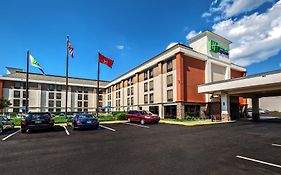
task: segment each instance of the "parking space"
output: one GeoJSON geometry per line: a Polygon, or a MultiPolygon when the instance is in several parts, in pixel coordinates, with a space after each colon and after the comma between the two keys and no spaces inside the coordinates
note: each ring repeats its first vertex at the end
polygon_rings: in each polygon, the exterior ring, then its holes
{"type": "MultiPolygon", "coordinates": [[[[162,124],[140,125],[145,127],[140,127],[137,123],[129,124],[118,123],[114,124],[103,124],[96,130],[74,130],[70,127],[57,127],[52,131],[35,131],[25,134],[17,133],[5,141],[0,142],[0,170],[5,174],[107,174],[216,174],[281,174],[281,153],[279,143],[281,143],[280,130],[280,124],[274,123],[254,123],[247,121],[229,124],[188,127],[176,125],[162,124]],[[69,135],[65,132],[67,128],[69,135]]],[[[3,138],[9,134],[6,133],[0,137],[3,138]]]]}

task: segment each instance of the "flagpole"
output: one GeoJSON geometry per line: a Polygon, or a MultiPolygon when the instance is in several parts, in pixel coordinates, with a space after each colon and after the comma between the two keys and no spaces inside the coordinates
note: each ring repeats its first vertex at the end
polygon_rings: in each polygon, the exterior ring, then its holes
{"type": "Polygon", "coordinates": [[[26,115],[28,112],[28,105],[29,91],[29,56],[30,54],[28,49],[27,51],[26,66],[26,98],[25,111],[26,115]]]}
{"type": "Polygon", "coordinates": [[[98,118],[99,110],[99,88],[100,74],[100,68],[99,55],[98,57],[98,73],[97,77],[98,75],[97,80],[97,97],[96,104],[97,102],[96,107],[96,114],[98,118]]]}
{"type": "Polygon", "coordinates": [[[67,116],[67,112],[68,102],[68,63],[69,65],[68,61],[69,63],[68,54],[68,48],[69,36],[67,36],[66,49],[66,97],[65,101],[66,99],[65,104],[65,116],[67,116]]]}

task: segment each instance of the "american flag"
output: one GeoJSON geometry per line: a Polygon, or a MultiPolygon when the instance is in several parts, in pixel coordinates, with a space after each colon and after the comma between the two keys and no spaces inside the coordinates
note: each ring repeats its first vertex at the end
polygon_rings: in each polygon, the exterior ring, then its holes
{"type": "Polygon", "coordinates": [[[73,59],[74,57],[74,51],[72,50],[74,50],[70,42],[69,38],[68,36],[68,41],[66,42],[68,42],[67,46],[68,44],[68,49],[70,54],[73,59]]]}

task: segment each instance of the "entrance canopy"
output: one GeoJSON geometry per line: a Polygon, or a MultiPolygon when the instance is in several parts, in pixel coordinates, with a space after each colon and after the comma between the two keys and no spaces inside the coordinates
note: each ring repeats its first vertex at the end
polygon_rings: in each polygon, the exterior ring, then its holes
{"type": "Polygon", "coordinates": [[[204,84],[198,86],[198,92],[200,93],[204,93],[216,95],[226,94],[232,96],[238,96],[246,98],[251,98],[255,97],[257,98],[275,96],[281,96],[281,70],[277,70],[275,71],[267,72],[253,75],[249,75],[249,76],[232,79],[204,84]]]}

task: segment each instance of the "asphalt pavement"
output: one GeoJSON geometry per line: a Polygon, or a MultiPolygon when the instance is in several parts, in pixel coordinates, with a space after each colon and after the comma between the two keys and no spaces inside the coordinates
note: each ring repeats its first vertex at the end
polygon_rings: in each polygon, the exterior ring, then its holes
{"type": "MultiPolygon", "coordinates": [[[[35,131],[24,134],[18,132],[4,141],[0,141],[0,174],[7,175],[13,175],[17,174],[26,175],[65,174],[69,175],[76,174],[120,174],[124,175],[131,174],[138,175],[151,174],[159,174],[163,175],[168,174],[212,174],[210,175],[231,174],[239,175],[250,174],[259,175],[263,174],[270,175],[281,174],[281,168],[277,168],[281,163],[281,139],[280,135],[281,124],[272,122],[262,122],[256,123],[249,121],[242,121],[237,123],[189,127],[165,124],[145,125],[148,127],[141,127],[137,125],[120,124],[105,124],[97,130],[90,130],[74,131],[70,128],[56,127],[54,131],[35,131]]],[[[2,139],[18,130],[14,130],[3,133],[0,137],[2,139]]]]}

